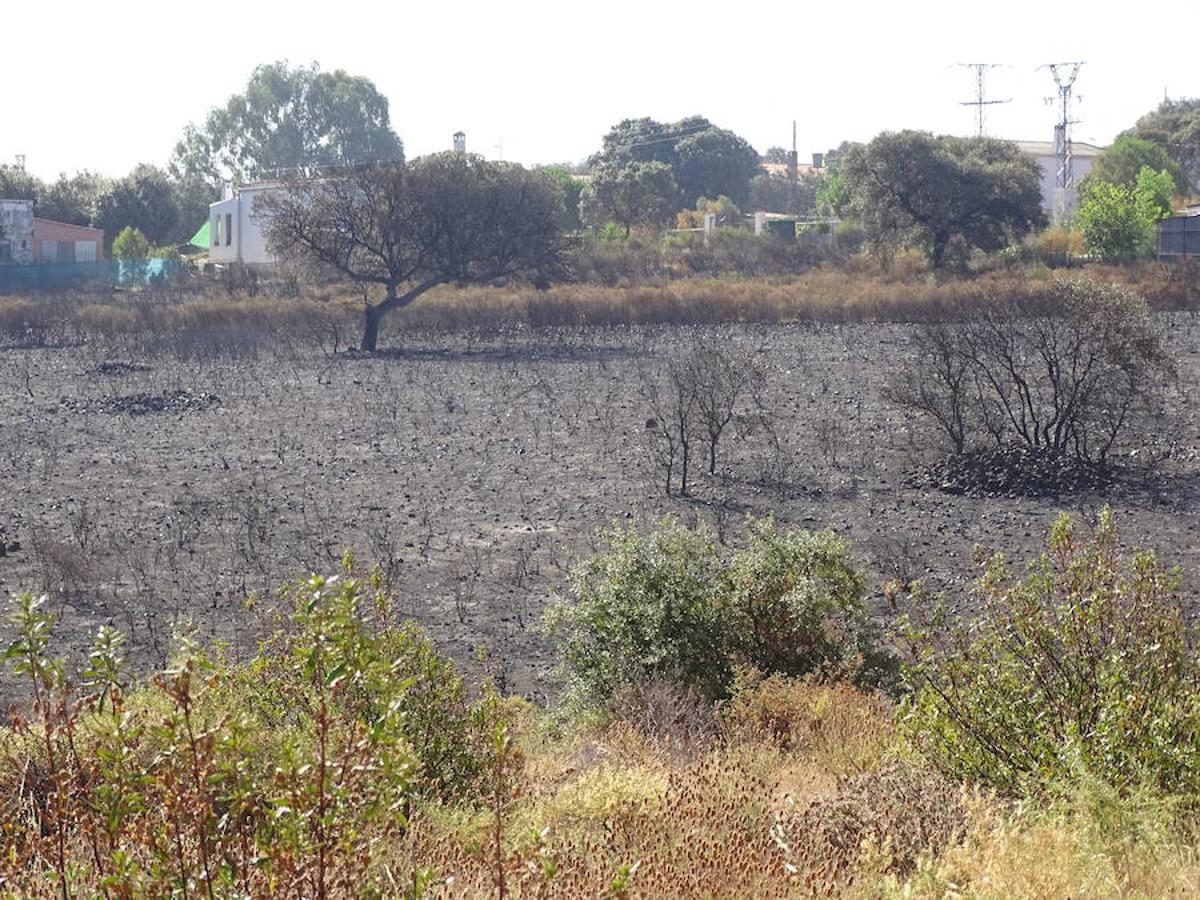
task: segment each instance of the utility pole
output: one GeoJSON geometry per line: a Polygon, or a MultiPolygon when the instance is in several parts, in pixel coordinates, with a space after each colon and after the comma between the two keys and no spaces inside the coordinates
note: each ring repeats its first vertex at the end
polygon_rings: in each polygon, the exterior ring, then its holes
{"type": "Polygon", "coordinates": [[[1039,68],[1049,69],[1058,89],[1056,97],[1045,98],[1048,104],[1058,104],[1059,116],[1055,129],[1054,143],[1057,168],[1054,212],[1056,224],[1060,224],[1066,220],[1069,209],[1068,197],[1074,186],[1073,159],[1070,128],[1079,121],[1071,118],[1071,109],[1073,86],[1084,61],[1049,63],[1039,68]]]}
{"type": "Polygon", "coordinates": [[[787,170],[789,186],[788,214],[797,214],[798,151],[797,146],[797,122],[793,119],[792,128],[792,148],[788,156],[787,170]]]}
{"type": "Polygon", "coordinates": [[[987,106],[1011,102],[1011,99],[995,100],[986,99],[985,82],[985,76],[988,70],[999,67],[999,64],[987,63],[959,63],[960,67],[974,70],[975,80],[975,99],[960,102],[960,105],[976,107],[977,129],[977,136],[982,138],[985,134],[985,110],[987,106]]]}

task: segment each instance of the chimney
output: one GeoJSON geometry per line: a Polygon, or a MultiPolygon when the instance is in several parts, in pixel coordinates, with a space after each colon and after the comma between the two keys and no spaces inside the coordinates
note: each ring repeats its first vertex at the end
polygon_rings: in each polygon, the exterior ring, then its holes
{"type": "Polygon", "coordinates": [[[465,132],[460,130],[453,134],[453,151],[456,153],[466,153],[466,139],[465,132]]]}

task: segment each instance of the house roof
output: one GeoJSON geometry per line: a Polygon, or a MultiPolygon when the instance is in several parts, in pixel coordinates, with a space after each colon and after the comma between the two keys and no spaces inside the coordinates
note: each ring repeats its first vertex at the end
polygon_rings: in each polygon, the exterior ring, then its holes
{"type": "Polygon", "coordinates": [[[69,229],[79,231],[103,234],[103,229],[91,226],[86,226],[35,216],[33,221],[36,229],[40,225],[50,225],[60,229],[69,229]]]}
{"type": "MultiPolygon", "coordinates": [[[[765,162],[760,164],[761,169],[773,176],[787,176],[789,173],[789,165],[786,163],[769,163],[765,162]]],[[[798,163],[797,168],[797,173],[799,177],[804,177],[807,175],[817,173],[823,170],[807,163],[798,163]]]]}
{"type": "MultiPolygon", "coordinates": [[[[1015,141],[1019,148],[1025,153],[1036,156],[1056,156],[1056,150],[1053,141],[1015,141]]],[[[1072,155],[1076,157],[1095,157],[1105,149],[1089,143],[1073,140],[1071,143],[1072,155]]]]}

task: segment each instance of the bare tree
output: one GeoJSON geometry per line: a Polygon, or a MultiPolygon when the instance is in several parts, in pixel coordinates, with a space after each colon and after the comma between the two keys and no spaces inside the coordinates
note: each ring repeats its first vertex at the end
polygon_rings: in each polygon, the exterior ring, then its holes
{"type": "Polygon", "coordinates": [[[1154,412],[1165,381],[1175,369],[1142,299],[1125,289],[1080,281],[1056,283],[1047,293],[1029,297],[991,296],[976,298],[961,310],[955,321],[927,325],[918,333],[914,355],[888,391],[900,405],[932,418],[950,438],[956,453],[961,453],[980,430],[995,444],[1018,443],[1034,449],[1102,463],[1125,430],[1154,412]]]}
{"type": "Polygon", "coordinates": [[[561,247],[559,225],[562,197],[547,175],[469,155],[447,153],[427,156],[410,163],[390,163],[356,169],[336,176],[296,181],[277,191],[265,193],[256,201],[254,215],[262,222],[273,253],[383,289],[383,300],[365,302],[362,350],[376,350],[381,320],[391,310],[407,306],[430,289],[443,284],[481,282],[525,274],[542,278],[558,270],[561,247]]]}

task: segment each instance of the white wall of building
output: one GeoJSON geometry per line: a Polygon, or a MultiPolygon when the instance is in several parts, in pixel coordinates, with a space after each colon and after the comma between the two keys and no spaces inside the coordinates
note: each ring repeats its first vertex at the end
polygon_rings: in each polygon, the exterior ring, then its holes
{"type": "Polygon", "coordinates": [[[279,189],[275,183],[234,188],[231,196],[210,205],[210,237],[209,260],[219,264],[241,264],[259,267],[269,267],[275,264],[275,257],[270,251],[261,225],[254,213],[254,200],[266,192],[279,189]]]}

